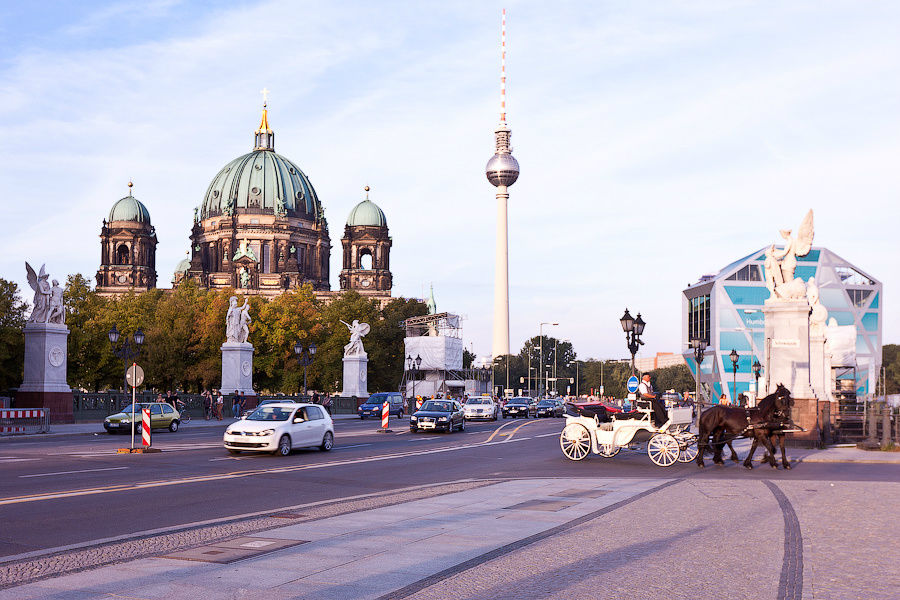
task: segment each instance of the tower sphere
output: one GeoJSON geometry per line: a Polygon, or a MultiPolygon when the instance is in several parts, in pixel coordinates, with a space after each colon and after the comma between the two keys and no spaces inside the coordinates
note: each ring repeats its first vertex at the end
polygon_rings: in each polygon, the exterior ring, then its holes
{"type": "Polygon", "coordinates": [[[509,186],[515,183],[519,175],[519,165],[516,159],[510,153],[496,153],[488,162],[486,166],[486,176],[490,183],[495,186],[509,186]]]}

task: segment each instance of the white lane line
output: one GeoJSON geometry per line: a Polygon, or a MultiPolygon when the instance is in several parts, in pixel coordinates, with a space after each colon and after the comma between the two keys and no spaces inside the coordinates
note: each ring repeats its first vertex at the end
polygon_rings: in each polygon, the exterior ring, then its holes
{"type": "Polygon", "coordinates": [[[6,457],[0,457],[0,461],[4,463],[31,461],[37,460],[39,459],[33,458],[26,458],[6,457]]]}
{"type": "Polygon", "coordinates": [[[368,444],[359,444],[344,446],[339,446],[334,448],[334,450],[340,450],[354,448],[370,446],[374,445],[370,443],[366,443],[368,444]]]}
{"type": "Polygon", "coordinates": [[[558,433],[554,432],[552,433],[544,434],[533,436],[535,438],[541,438],[546,437],[557,436],[560,434],[558,433]]]}
{"type": "Polygon", "coordinates": [[[107,471],[114,470],[127,469],[130,467],[122,466],[119,467],[103,468],[59,472],[23,475],[17,476],[20,478],[28,478],[59,475],[83,473],[90,472],[107,471]]]}

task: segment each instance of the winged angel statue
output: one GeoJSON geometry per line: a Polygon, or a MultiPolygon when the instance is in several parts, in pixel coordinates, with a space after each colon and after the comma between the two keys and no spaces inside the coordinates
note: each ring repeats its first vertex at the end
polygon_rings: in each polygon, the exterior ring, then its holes
{"type": "Polygon", "coordinates": [[[362,337],[366,335],[370,332],[370,326],[366,323],[360,323],[355,318],[351,325],[341,320],[350,332],[350,342],[344,346],[344,357],[364,355],[365,353],[362,342],[362,337]]]}
{"type": "Polygon", "coordinates": [[[27,279],[30,286],[34,291],[33,310],[27,322],[65,324],[65,313],[63,301],[63,290],[59,285],[57,280],[52,280],[52,287],[48,282],[49,276],[46,272],[45,265],[41,266],[39,273],[35,273],[30,264],[26,262],[27,279]]]}
{"type": "Polygon", "coordinates": [[[784,249],[778,250],[773,243],[765,253],[765,274],[767,287],[770,291],[770,299],[794,300],[804,298],[806,294],[806,287],[803,280],[794,276],[798,256],[805,256],[811,250],[814,233],[813,218],[813,211],[809,210],[797,231],[796,237],[792,236],[792,230],[780,230],[780,235],[785,241],[784,249]]]}

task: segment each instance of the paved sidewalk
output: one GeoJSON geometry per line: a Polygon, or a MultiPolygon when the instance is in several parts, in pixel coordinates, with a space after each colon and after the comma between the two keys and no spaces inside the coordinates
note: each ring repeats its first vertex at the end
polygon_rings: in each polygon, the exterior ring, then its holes
{"type": "Polygon", "coordinates": [[[386,600],[390,598],[449,600],[579,598],[663,598],[701,600],[728,598],[895,599],[900,580],[892,554],[884,550],[900,531],[894,512],[877,509],[883,501],[900,493],[900,483],[686,479],[543,478],[506,481],[464,491],[334,517],[297,523],[158,557],[134,560],[48,579],[0,591],[0,600],[117,598],[166,599],[230,598],[386,600]],[[847,513],[866,514],[865,527],[844,527],[847,513]]]}

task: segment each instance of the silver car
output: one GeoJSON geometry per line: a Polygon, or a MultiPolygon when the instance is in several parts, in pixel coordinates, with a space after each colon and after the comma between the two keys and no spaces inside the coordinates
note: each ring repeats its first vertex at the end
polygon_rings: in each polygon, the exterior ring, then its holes
{"type": "Polygon", "coordinates": [[[243,451],[255,451],[270,452],[283,456],[289,455],[294,447],[318,447],[325,452],[332,449],[334,442],[334,430],[332,418],[320,405],[306,403],[280,402],[260,406],[248,415],[229,425],[224,434],[224,446],[231,454],[237,454],[243,451]]]}
{"type": "Polygon", "coordinates": [[[490,396],[470,397],[464,406],[464,418],[468,420],[482,419],[487,420],[497,420],[499,411],[499,407],[490,396]]]}

